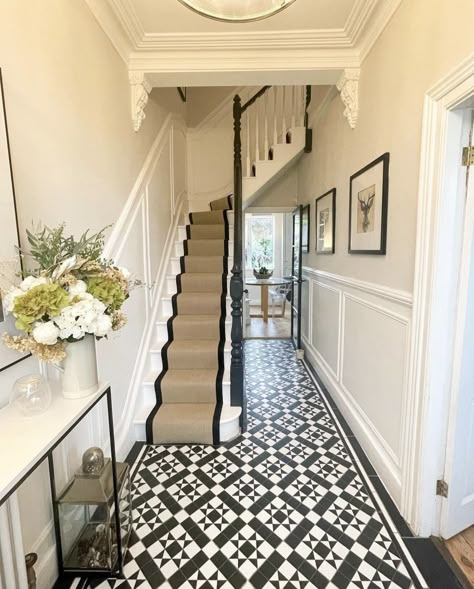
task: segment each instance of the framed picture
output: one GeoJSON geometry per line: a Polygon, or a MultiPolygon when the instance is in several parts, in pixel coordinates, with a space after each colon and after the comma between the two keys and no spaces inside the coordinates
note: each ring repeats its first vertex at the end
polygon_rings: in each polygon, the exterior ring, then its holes
{"type": "Polygon", "coordinates": [[[301,232],[302,236],[302,253],[309,253],[310,249],[310,216],[309,218],[310,212],[310,204],[303,206],[302,213],[302,228],[301,232]]]}
{"type": "Polygon", "coordinates": [[[336,195],[336,187],[315,199],[315,215],[316,237],[316,253],[321,254],[333,254],[335,250],[336,195]]]}
{"type": "Polygon", "coordinates": [[[361,254],[386,255],[388,201],[389,179],[389,153],[385,153],[350,177],[349,235],[349,243],[348,252],[354,254],[361,254]]]}
{"type": "MultiPolygon", "coordinates": [[[[1,221],[0,242],[0,260],[2,264],[0,276],[0,286],[6,289],[17,280],[16,275],[21,269],[21,260],[16,249],[19,245],[19,235],[10,152],[2,77],[2,73],[0,68],[0,217],[1,221]]],[[[21,355],[14,351],[9,349],[0,342],[0,371],[4,370],[12,365],[29,356],[30,355],[21,355]]],[[[0,339],[3,332],[16,333],[12,316],[6,316],[0,290],[0,339]]]]}

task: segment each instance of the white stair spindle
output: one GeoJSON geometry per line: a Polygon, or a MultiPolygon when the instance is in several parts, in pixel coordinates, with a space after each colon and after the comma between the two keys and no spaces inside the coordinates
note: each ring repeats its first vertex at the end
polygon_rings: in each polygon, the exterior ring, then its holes
{"type": "Polygon", "coordinates": [[[299,86],[295,86],[295,107],[296,126],[300,127],[300,110],[301,106],[300,99],[301,90],[301,86],[297,85],[299,86]]]}
{"type": "Polygon", "coordinates": [[[259,161],[260,160],[259,137],[260,133],[259,132],[259,119],[258,112],[259,100],[257,100],[257,101],[254,106],[255,106],[255,157],[255,161],[259,161]]]}
{"type": "Polygon", "coordinates": [[[272,90],[273,90],[273,145],[277,145],[278,141],[277,122],[278,104],[278,95],[277,88],[275,85],[272,90]]]}
{"type": "Polygon", "coordinates": [[[264,95],[264,158],[262,159],[267,160],[268,158],[269,146],[268,129],[268,125],[269,111],[268,107],[269,97],[269,91],[267,90],[264,95]]]}
{"type": "Polygon", "coordinates": [[[302,92],[302,96],[301,103],[302,107],[301,126],[304,126],[305,121],[306,105],[306,86],[303,85],[301,88],[302,92]]]}
{"type": "Polygon", "coordinates": [[[294,129],[296,125],[296,86],[292,86],[290,95],[291,97],[290,105],[291,119],[291,128],[294,129]]]}
{"type": "Polygon", "coordinates": [[[250,152],[250,111],[248,108],[245,114],[246,118],[246,175],[249,176],[251,175],[250,152]]]}
{"type": "Polygon", "coordinates": [[[282,86],[282,92],[281,90],[282,98],[281,96],[282,112],[281,128],[282,136],[282,144],[286,143],[286,105],[285,96],[286,94],[285,90],[286,86],[282,86]]]}

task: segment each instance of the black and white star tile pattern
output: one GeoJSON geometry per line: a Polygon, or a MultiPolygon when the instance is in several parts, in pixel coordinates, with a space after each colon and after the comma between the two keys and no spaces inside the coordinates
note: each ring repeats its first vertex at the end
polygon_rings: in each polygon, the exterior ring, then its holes
{"type": "Polygon", "coordinates": [[[246,342],[246,382],[248,401],[248,431],[236,441],[218,448],[206,446],[145,446],[135,466],[133,486],[134,531],[122,579],[86,581],[81,587],[101,588],[232,589],[246,588],[263,589],[420,589],[427,586],[410,558],[359,468],[319,390],[295,355],[289,341],[256,341],[246,342]]]}

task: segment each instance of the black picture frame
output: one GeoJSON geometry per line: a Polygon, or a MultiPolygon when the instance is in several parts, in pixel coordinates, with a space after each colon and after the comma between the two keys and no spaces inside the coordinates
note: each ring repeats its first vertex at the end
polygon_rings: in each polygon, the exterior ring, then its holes
{"type": "Polygon", "coordinates": [[[315,250],[318,255],[331,255],[335,253],[336,222],[336,188],[333,188],[317,198],[315,200],[315,228],[316,232],[315,237],[315,250]],[[332,240],[331,247],[328,249],[318,249],[320,239],[319,230],[320,224],[318,218],[319,207],[322,200],[330,196],[332,210],[331,213],[332,218],[331,222],[332,240]]]}
{"type": "MultiPolygon", "coordinates": [[[[2,70],[0,67],[0,104],[1,110],[0,115],[1,119],[0,130],[0,141],[4,142],[6,157],[7,161],[5,167],[8,171],[9,178],[6,180],[10,185],[9,189],[12,197],[12,212],[15,222],[15,226],[16,246],[20,247],[20,238],[17,207],[15,193],[15,188],[11,155],[10,143],[6,111],[6,106],[2,70]]],[[[0,350],[0,372],[6,370],[31,356],[31,354],[17,355],[16,359],[12,353],[10,358],[2,359],[2,355],[0,350]]],[[[19,257],[19,263],[21,272],[23,272],[23,263],[21,257],[19,257]]],[[[0,297],[0,305],[2,305],[1,296],[0,297]]],[[[2,308],[2,321],[4,320],[2,308]]],[[[0,346],[5,346],[0,341],[0,346]]]]}
{"type": "Polygon", "coordinates": [[[310,205],[308,204],[303,206],[301,214],[301,225],[302,244],[301,242],[302,253],[309,253],[310,249],[310,205]]]}
{"type": "Polygon", "coordinates": [[[389,171],[390,155],[387,151],[350,177],[348,253],[353,254],[376,255],[386,255],[387,243],[388,202],[389,190],[389,171]],[[367,228],[371,223],[375,226],[379,225],[379,229],[376,233],[378,247],[357,247],[353,244],[355,226],[358,235],[368,232],[367,228]],[[355,219],[353,201],[356,191],[361,208],[357,207],[357,216],[355,219]],[[367,174],[367,187],[362,190],[358,190],[355,184],[364,185],[363,176],[367,174]],[[379,219],[377,224],[375,209],[380,208],[379,219]],[[366,201],[361,200],[360,194],[367,192],[366,201]],[[380,170],[375,171],[369,176],[369,172],[380,165],[380,170]],[[372,219],[369,219],[369,214],[372,209],[372,219]],[[366,227],[361,231],[360,226],[366,227]],[[365,204],[365,211],[361,206],[365,204]],[[368,203],[371,203],[367,210],[368,203]]]}

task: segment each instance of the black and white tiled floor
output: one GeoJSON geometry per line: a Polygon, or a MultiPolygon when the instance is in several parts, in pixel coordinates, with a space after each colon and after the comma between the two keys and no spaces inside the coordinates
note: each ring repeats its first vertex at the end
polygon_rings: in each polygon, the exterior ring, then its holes
{"type": "Polygon", "coordinates": [[[246,343],[246,387],[248,399],[248,431],[240,439],[219,448],[204,446],[144,446],[134,466],[134,533],[125,568],[125,579],[76,582],[75,587],[172,588],[237,589],[241,587],[261,589],[365,589],[388,588],[419,589],[427,587],[358,461],[354,456],[329,406],[302,363],[297,361],[290,343],[286,341],[253,340],[246,343]]]}

